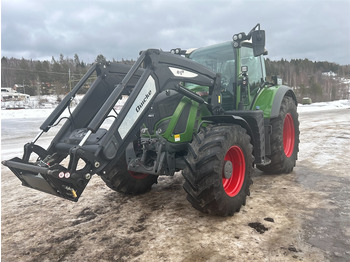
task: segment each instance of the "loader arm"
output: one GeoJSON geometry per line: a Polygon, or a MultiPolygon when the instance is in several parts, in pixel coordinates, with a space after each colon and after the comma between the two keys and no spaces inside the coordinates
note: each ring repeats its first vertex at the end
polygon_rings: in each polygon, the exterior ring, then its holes
{"type": "Polygon", "coordinates": [[[108,166],[115,164],[125,151],[129,143],[135,140],[137,132],[139,132],[144,120],[154,101],[159,94],[168,90],[174,90],[200,103],[205,104],[213,114],[221,113],[220,82],[220,75],[193,61],[180,56],[154,49],[149,49],[141,53],[139,58],[131,68],[115,63],[108,63],[104,65],[94,65],[74,88],[62,101],[59,105],[40,127],[41,131],[32,142],[25,145],[22,159],[14,158],[3,162],[4,165],[9,167],[17,177],[21,180],[23,185],[48,193],[74,201],[77,201],[90,179],[92,174],[100,173],[108,166]],[[97,75],[97,79],[92,85],[82,100],[56,135],[47,150],[35,144],[43,132],[48,132],[87,80],[95,71],[97,75]],[[100,127],[109,116],[118,101],[124,94],[129,94],[128,98],[108,129],[100,127]],[[207,101],[184,87],[181,83],[191,83],[209,87],[209,97],[207,101]],[[38,157],[36,161],[30,162],[31,154],[36,154],[38,157]],[[69,163],[64,165],[62,161],[69,156],[69,163]],[[79,165],[83,161],[83,168],[79,165]]]}
{"type": "Polygon", "coordinates": [[[213,108],[219,107],[218,98],[220,95],[220,79],[216,74],[201,65],[186,58],[181,57],[168,53],[152,49],[143,52],[138,60],[112,94],[91,122],[87,128],[90,132],[87,134],[96,132],[101,125],[103,119],[105,119],[111,109],[119,98],[121,92],[127,84],[133,72],[137,70],[142,63],[145,63],[145,69],[136,85],[122,109],[118,117],[114,122],[104,137],[98,150],[98,154],[103,153],[103,157],[110,159],[118,159],[125,150],[128,144],[134,140],[134,136],[140,129],[143,123],[142,119],[151,107],[153,102],[160,93],[167,90],[174,90],[184,95],[203,103],[208,103],[199,96],[180,85],[181,82],[190,82],[196,84],[210,87],[212,99],[208,107],[213,108]]]}

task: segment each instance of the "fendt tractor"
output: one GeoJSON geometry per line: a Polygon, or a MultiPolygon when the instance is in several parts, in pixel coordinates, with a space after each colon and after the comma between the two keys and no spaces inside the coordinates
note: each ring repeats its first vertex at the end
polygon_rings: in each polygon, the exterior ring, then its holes
{"type": "Polygon", "coordinates": [[[77,202],[94,173],[99,175],[109,188],[122,193],[134,195],[148,192],[160,176],[173,176],[177,172],[182,171],[187,198],[193,207],[205,213],[222,216],[231,216],[245,204],[252,181],[251,177],[254,167],[268,173],[290,173],[296,164],[299,144],[299,126],[296,97],[291,88],[283,85],[278,77],[272,77],[271,83],[267,82],[263,55],[267,54],[265,47],[265,32],[258,23],[248,34],[242,33],[235,34],[232,41],[192,50],[173,49],[167,52],[155,48],[140,52],[139,58],[132,66],[119,63],[95,63],[42,124],[38,135],[30,142],[24,145],[23,157],[2,161],[21,181],[22,185],[77,202]],[[38,144],[38,139],[64,119],[46,150],[38,144]],[[75,108],[71,110],[71,102],[92,76],[96,79],[75,108]],[[125,101],[119,111],[116,106],[121,98],[125,101]]]}

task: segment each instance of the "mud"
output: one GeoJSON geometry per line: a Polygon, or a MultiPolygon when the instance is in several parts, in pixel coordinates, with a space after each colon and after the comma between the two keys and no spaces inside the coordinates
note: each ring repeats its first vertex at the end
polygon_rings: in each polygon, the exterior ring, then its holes
{"type": "Polygon", "coordinates": [[[264,226],[264,225],[259,222],[255,222],[251,223],[248,223],[248,227],[249,225],[250,227],[255,229],[258,233],[263,234],[266,230],[267,232],[268,228],[264,226]]]}
{"type": "MultiPolygon", "coordinates": [[[[350,143],[350,133],[348,127],[350,120],[349,110],[335,110],[321,115],[306,113],[300,115],[302,133],[299,160],[293,173],[278,176],[265,174],[256,170],[251,188],[251,195],[247,200],[247,205],[232,217],[224,218],[205,215],[193,209],[186,199],[186,194],[182,187],[184,180],[179,172],[173,177],[160,177],[159,182],[149,193],[133,197],[121,195],[106,187],[100,177],[94,176],[77,204],[21,186],[19,180],[4,167],[1,168],[1,214],[2,244],[1,255],[2,261],[241,261],[346,261],[350,256],[350,203],[350,177],[347,171],[350,143]],[[265,228],[263,233],[258,232],[257,228],[265,228]]],[[[13,138],[9,134],[2,137],[2,159],[8,159],[7,153],[13,148],[22,147],[22,140],[13,138]]],[[[2,120],[2,135],[8,122],[2,120]]],[[[27,136],[27,141],[32,140],[33,136],[27,136]]]]}

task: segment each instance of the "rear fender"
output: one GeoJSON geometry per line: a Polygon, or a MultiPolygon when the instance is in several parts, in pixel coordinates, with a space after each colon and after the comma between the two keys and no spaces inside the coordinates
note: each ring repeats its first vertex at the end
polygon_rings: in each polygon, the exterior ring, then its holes
{"type": "Polygon", "coordinates": [[[263,89],[258,96],[252,108],[255,109],[253,110],[258,109],[263,110],[264,114],[264,118],[273,118],[278,116],[280,109],[281,104],[284,96],[288,96],[292,97],[296,105],[297,105],[297,100],[295,95],[293,91],[290,87],[282,85],[280,86],[275,86],[263,89]]]}

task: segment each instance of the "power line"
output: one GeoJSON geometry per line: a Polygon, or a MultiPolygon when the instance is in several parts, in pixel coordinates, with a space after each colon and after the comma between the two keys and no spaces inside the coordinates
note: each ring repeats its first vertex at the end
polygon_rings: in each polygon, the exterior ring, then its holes
{"type": "MultiPolygon", "coordinates": [[[[69,73],[60,72],[50,71],[41,71],[26,69],[15,68],[5,67],[1,67],[2,69],[13,70],[20,71],[24,71],[36,73],[41,73],[56,74],[65,75],[69,75],[69,73]]],[[[71,76],[78,76],[80,77],[84,75],[85,74],[71,74],[71,76]]]]}

